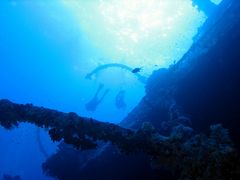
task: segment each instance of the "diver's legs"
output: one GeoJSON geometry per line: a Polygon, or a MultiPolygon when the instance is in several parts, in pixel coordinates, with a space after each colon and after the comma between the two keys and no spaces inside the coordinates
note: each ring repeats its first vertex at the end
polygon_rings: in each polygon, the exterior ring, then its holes
{"type": "Polygon", "coordinates": [[[104,98],[108,93],[110,90],[108,89],[106,90],[105,91],[102,97],[99,99],[98,104],[101,103],[104,98]]]}
{"type": "Polygon", "coordinates": [[[97,97],[99,93],[104,86],[102,83],[100,84],[99,85],[94,97],[97,97]]]}
{"type": "Polygon", "coordinates": [[[120,90],[116,96],[115,101],[115,106],[119,109],[125,109],[127,105],[126,106],[125,99],[125,90],[120,90]]]}
{"type": "Polygon", "coordinates": [[[105,85],[101,84],[100,84],[93,98],[87,103],[86,102],[85,108],[89,111],[95,111],[97,107],[97,106],[99,103],[98,97],[97,97],[99,93],[103,87],[105,85]]]}

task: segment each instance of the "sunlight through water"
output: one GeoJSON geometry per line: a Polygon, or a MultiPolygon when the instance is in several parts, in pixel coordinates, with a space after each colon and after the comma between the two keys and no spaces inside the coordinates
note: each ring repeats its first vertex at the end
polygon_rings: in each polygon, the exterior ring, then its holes
{"type": "MultiPolygon", "coordinates": [[[[57,108],[68,107],[67,111],[73,111],[85,116],[113,122],[118,122],[122,119],[132,110],[145,94],[145,84],[139,81],[136,75],[123,68],[107,68],[97,72],[89,79],[84,77],[102,65],[118,63],[127,67],[132,68],[142,67],[142,69],[139,74],[145,78],[149,77],[153,71],[163,67],[167,67],[173,63],[176,63],[192,45],[194,37],[206,19],[204,13],[199,11],[197,7],[192,5],[192,0],[86,0],[59,0],[44,1],[15,1],[12,4],[13,8],[23,8],[25,15],[35,23],[36,33],[47,44],[54,49],[61,58],[50,57],[46,59],[47,65],[61,86],[58,94],[54,92],[50,100],[55,103],[59,102],[57,108]],[[99,95],[103,94],[105,90],[110,90],[102,104],[93,112],[88,111],[85,106],[92,98],[96,92],[100,84],[105,85],[99,95]],[[114,104],[118,93],[123,90],[126,91],[126,96],[127,108],[123,110],[117,109],[114,104]],[[67,96],[62,96],[63,91],[68,91],[67,96]],[[61,60],[64,71],[59,69],[61,60]],[[110,112],[107,107],[114,107],[110,112]]],[[[44,60],[38,61],[41,66],[45,67],[44,60]]],[[[48,85],[52,86],[53,82],[48,85]]],[[[44,47],[41,49],[49,49],[44,47]]],[[[48,53],[42,53],[48,55],[48,53]]]]}
{"type": "Polygon", "coordinates": [[[75,1],[63,0],[62,2],[74,15],[79,23],[79,27],[86,33],[89,39],[95,47],[101,50],[108,58],[105,63],[114,62],[123,63],[130,66],[136,66],[143,65],[145,69],[145,73],[151,73],[154,67],[167,67],[175,61],[179,60],[191,45],[193,36],[196,34],[198,29],[203,23],[206,18],[204,14],[198,11],[197,8],[192,6],[191,0],[105,0],[95,0],[87,1],[83,0],[75,1]]]}

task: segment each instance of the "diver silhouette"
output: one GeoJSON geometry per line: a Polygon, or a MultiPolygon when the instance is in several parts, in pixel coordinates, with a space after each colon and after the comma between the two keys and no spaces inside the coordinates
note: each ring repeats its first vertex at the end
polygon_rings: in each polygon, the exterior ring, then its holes
{"type": "Polygon", "coordinates": [[[125,109],[127,105],[126,104],[124,99],[125,97],[125,90],[121,90],[121,92],[120,90],[116,96],[115,100],[115,104],[118,109],[125,109]]]}
{"type": "Polygon", "coordinates": [[[99,100],[98,95],[104,86],[103,84],[100,84],[94,96],[85,106],[85,108],[89,111],[94,111],[96,110],[98,105],[102,102],[105,96],[106,96],[109,91],[109,89],[105,90],[105,91],[101,98],[99,100]]]}

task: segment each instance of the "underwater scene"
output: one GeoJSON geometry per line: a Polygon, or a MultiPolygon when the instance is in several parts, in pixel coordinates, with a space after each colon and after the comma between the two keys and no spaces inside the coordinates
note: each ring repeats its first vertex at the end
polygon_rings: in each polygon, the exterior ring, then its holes
{"type": "Polygon", "coordinates": [[[240,109],[240,0],[0,0],[0,180],[240,180],[240,109]]]}

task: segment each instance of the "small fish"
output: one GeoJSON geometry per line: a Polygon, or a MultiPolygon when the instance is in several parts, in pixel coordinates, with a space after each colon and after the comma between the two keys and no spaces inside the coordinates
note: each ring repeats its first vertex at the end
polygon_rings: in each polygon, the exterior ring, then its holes
{"type": "Polygon", "coordinates": [[[133,73],[137,73],[141,71],[142,70],[142,66],[141,69],[139,66],[138,68],[134,68],[131,72],[133,73]]]}

